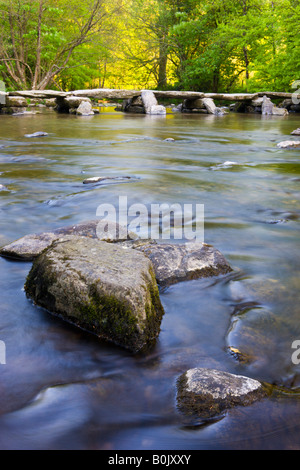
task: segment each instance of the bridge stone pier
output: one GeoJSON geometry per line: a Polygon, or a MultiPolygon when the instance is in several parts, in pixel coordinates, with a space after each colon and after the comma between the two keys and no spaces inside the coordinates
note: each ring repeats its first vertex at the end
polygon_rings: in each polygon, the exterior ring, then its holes
{"type": "Polygon", "coordinates": [[[269,115],[285,116],[290,112],[300,112],[300,94],[279,92],[238,93],[234,94],[224,93],[206,93],[190,91],[129,90],[119,89],[91,89],[66,92],[50,90],[34,90],[7,92],[0,92],[0,113],[21,113],[27,110],[28,100],[44,100],[45,105],[52,105],[59,112],[81,115],[93,115],[96,111],[92,104],[100,100],[113,101],[122,100],[121,111],[130,113],[162,115],[166,115],[166,107],[158,102],[173,101],[180,101],[180,105],[174,106],[173,111],[185,113],[211,114],[218,115],[226,114],[229,110],[237,112],[258,113],[269,115]]]}

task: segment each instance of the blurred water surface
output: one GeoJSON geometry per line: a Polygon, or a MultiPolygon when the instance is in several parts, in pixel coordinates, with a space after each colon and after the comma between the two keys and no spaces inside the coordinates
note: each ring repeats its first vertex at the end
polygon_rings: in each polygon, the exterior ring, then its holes
{"type": "Polygon", "coordinates": [[[0,259],[0,340],[6,344],[6,364],[0,364],[0,449],[294,449],[300,449],[300,366],[292,363],[292,342],[300,337],[299,284],[300,150],[277,149],[276,143],[291,139],[290,132],[299,126],[299,115],[285,117],[233,114],[222,116],[169,114],[165,117],[122,114],[109,108],[92,117],[80,117],[44,111],[39,114],[22,116],[0,116],[0,184],[5,187],[0,193],[0,246],[29,233],[45,231],[95,218],[98,205],[105,202],[117,205],[120,196],[127,196],[129,203],[191,203],[205,204],[205,242],[214,245],[225,255],[234,270],[230,275],[181,283],[169,288],[160,295],[165,310],[160,337],[151,351],[136,356],[76,329],[33,305],[24,295],[23,284],[32,264],[0,259]],[[209,423],[191,422],[176,410],[176,380],[181,373],[192,367],[211,367],[252,377],[285,388],[281,399],[269,398],[247,408],[230,410],[222,419],[209,423]],[[110,180],[100,185],[83,185],[82,180],[92,176],[133,176],[134,180],[124,184],[110,180]],[[249,357],[249,361],[240,362],[228,347],[237,349],[249,357]],[[48,137],[29,139],[24,135],[40,131],[48,132],[48,137]]]}

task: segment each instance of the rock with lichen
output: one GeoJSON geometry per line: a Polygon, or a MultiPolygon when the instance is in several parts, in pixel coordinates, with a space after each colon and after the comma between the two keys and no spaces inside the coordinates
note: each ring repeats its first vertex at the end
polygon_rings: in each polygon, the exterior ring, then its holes
{"type": "Polygon", "coordinates": [[[135,353],[154,341],[159,334],[163,311],[152,263],[143,253],[135,250],[128,250],[118,244],[113,244],[86,237],[68,235],[54,242],[49,248],[44,250],[34,261],[25,284],[25,293],[38,305],[64,320],[117,345],[125,348],[135,353]]]}
{"type": "Polygon", "coordinates": [[[59,228],[50,232],[35,233],[26,235],[1,248],[0,255],[7,258],[26,261],[32,261],[55,241],[57,241],[65,235],[75,235],[84,236],[90,238],[97,238],[100,240],[110,242],[120,242],[137,238],[137,235],[130,231],[128,231],[118,224],[111,222],[109,224],[104,220],[89,220],[81,223],[59,228]]]}
{"type": "Polygon", "coordinates": [[[135,248],[146,254],[152,262],[155,270],[157,282],[163,287],[179,282],[206,277],[210,277],[228,273],[233,270],[221,252],[212,246],[204,243],[193,242],[189,242],[184,244],[158,243],[144,244],[135,248]]]}
{"type": "Polygon", "coordinates": [[[267,392],[266,389],[262,383],[251,378],[213,369],[197,368],[189,370],[180,376],[177,383],[177,401],[178,409],[186,415],[199,417],[207,419],[223,414],[227,410],[236,406],[247,406],[266,396],[267,392]]]}

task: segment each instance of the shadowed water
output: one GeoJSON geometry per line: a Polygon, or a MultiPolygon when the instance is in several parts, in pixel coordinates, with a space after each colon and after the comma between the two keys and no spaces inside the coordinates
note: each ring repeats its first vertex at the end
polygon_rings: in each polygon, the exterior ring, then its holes
{"type": "Polygon", "coordinates": [[[191,203],[205,204],[205,242],[213,245],[225,255],[234,271],[226,276],[178,283],[160,294],[165,310],[159,341],[147,352],[134,356],[120,348],[104,343],[50,315],[26,298],[22,287],[32,264],[0,259],[0,339],[6,345],[6,364],[0,364],[0,449],[300,449],[300,366],[292,363],[292,342],[300,338],[299,285],[300,149],[278,149],[275,143],[291,139],[290,132],[299,126],[299,115],[285,117],[232,114],[221,116],[169,114],[165,117],[122,114],[109,109],[104,113],[90,117],[67,116],[45,111],[40,114],[23,116],[0,116],[0,184],[5,187],[0,192],[0,246],[29,233],[47,231],[96,217],[97,206],[105,202],[118,205],[119,196],[128,196],[128,203],[191,203]],[[279,398],[269,398],[245,408],[236,408],[218,420],[208,423],[189,419],[179,414],[176,408],[176,380],[181,373],[192,367],[211,367],[252,377],[278,386],[284,391],[279,398]],[[83,180],[93,176],[133,176],[133,180],[123,183],[111,180],[101,184],[84,185],[83,180]],[[40,131],[48,132],[48,137],[29,139],[24,135],[40,131]],[[233,354],[237,349],[242,355],[233,354]]]}

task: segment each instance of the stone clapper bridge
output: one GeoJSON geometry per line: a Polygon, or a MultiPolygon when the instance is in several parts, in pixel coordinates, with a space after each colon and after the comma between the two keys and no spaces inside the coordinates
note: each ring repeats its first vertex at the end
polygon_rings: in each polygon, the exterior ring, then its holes
{"type": "Polygon", "coordinates": [[[288,114],[289,110],[296,112],[300,111],[300,104],[294,104],[300,101],[300,94],[295,93],[275,92],[241,93],[232,94],[228,93],[208,93],[189,91],[130,90],[118,89],[89,89],[66,92],[50,90],[35,90],[6,92],[0,92],[0,112],[9,114],[23,111],[28,107],[27,99],[44,100],[50,106],[54,106],[57,111],[81,115],[93,115],[95,111],[92,107],[92,101],[103,100],[111,101],[116,100],[123,100],[121,110],[125,112],[160,115],[166,114],[166,108],[158,104],[158,100],[183,100],[182,104],[177,106],[177,110],[183,112],[220,115],[225,114],[224,108],[217,107],[214,101],[231,103],[231,110],[241,112],[253,112],[262,114],[283,116],[288,114]],[[278,108],[271,100],[283,100],[278,108]]]}

